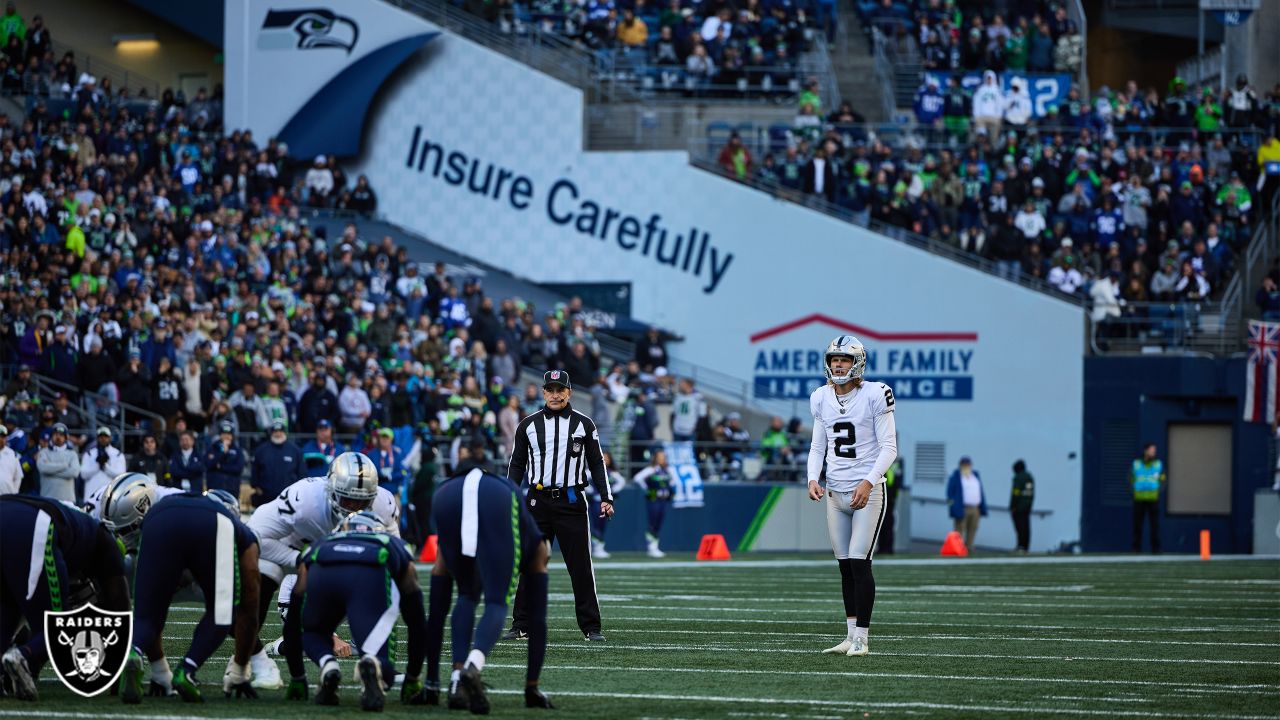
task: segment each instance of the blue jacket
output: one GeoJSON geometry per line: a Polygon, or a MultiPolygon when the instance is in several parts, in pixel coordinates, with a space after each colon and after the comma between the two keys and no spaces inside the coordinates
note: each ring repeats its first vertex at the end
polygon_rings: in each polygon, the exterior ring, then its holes
{"type": "Polygon", "coordinates": [[[205,454],[207,486],[216,488],[239,487],[241,476],[246,463],[245,451],[237,444],[233,443],[228,451],[224,452],[221,441],[214,441],[205,454]]]}
{"type": "Polygon", "coordinates": [[[302,452],[305,476],[319,475],[327,473],[328,467],[336,456],[346,451],[345,446],[336,440],[322,449],[317,440],[313,439],[302,447],[302,452]]]}
{"type": "Polygon", "coordinates": [[[262,490],[255,493],[252,502],[256,506],[274,499],[278,496],[290,485],[305,476],[302,450],[294,442],[286,440],[280,446],[268,441],[259,445],[254,452],[250,483],[255,490],[262,490]]]}
{"type": "Polygon", "coordinates": [[[403,453],[400,448],[393,445],[389,454],[378,449],[371,449],[366,451],[366,455],[373,461],[379,472],[379,487],[385,487],[394,494],[399,495],[401,488],[408,478],[403,463],[403,453]]]}
{"type": "MultiPolygon", "coordinates": [[[[964,515],[963,488],[960,473],[956,468],[950,475],[947,484],[946,494],[950,516],[955,519],[962,519],[964,515]]],[[[982,484],[980,474],[974,469],[972,473],[979,481],[981,491],[980,516],[988,516],[988,508],[985,493],[985,486],[982,484]]]]}
{"type": "Polygon", "coordinates": [[[195,492],[204,490],[205,476],[204,455],[197,449],[193,448],[190,458],[184,462],[181,451],[174,454],[169,460],[169,472],[171,484],[176,487],[181,487],[184,479],[188,481],[191,491],[195,492]]]}

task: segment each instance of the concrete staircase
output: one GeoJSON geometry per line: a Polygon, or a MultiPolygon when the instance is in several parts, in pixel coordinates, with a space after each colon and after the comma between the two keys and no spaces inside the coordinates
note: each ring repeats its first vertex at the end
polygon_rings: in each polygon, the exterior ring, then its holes
{"type": "MultiPolygon", "coordinates": [[[[850,102],[856,111],[863,115],[871,122],[887,122],[891,119],[885,115],[882,99],[882,91],[876,71],[871,45],[853,8],[853,3],[837,3],[838,22],[841,28],[835,48],[829,52],[831,62],[836,75],[841,100],[850,102]]],[[[837,108],[839,103],[832,103],[832,108],[837,108]]]]}

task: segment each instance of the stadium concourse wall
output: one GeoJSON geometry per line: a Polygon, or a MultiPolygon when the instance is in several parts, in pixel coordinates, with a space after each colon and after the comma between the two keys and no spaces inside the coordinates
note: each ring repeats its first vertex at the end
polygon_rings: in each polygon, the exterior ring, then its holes
{"type": "MultiPolygon", "coordinates": [[[[1037,478],[1037,506],[1051,510],[1037,525],[1033,548],[1043,551],[1080,538],[1084,322],[1081,307],[1026,288],[691,167],[684,152],[589,152],[584,149],[584,99],[578,90],[382,2],[333,0],[320,18],[304,0],[271,3],[227,2],[227,126],[251,128],[258,137],[280,136],[299,157],[333,153],[349,158],[347,170],[368,175],[385,218],[461,253],[536,282],[631,282],[634,316],[669,328],[686,339],[670,348],[672,356],[743,379],[754,387],[753,401],[766,408],[796,407],[806,416],[808,394],[822,383],[821,351],[834,336],[853,333],[868,345],[867,377],[892,384],[896,395],[899,444],[913,498],[910,535],[939,541],[951,527],[945,504],[945,479],[961,456],[972,456],[993,505],[1007,505],[1012,462],[1023,458],[1037,478]]],[[[1013,547],[1013,527],[994,510],[981,544],[1013,547]]]]}
{"type": "Polygon", "coordinates": [[[1160,535],[1162,550],[1172,552],[1199,552],[1200,530],[1209,530],[1213,553],[1253,553],[1255,491],[1272,486],[1273,478],[1269,447],[1271,430],[1266,424],[1243,421],[1247,362],[1245,358],[1171,357],[1090,357],[1085,364],[1085,422],[1082,548],[1087,551],[1127,551],[1132,547],[1132,514],[1131,463],[1146,443],[1155,442],[1159,457],[1167,464],[1168,484],[1160,499],[1160,535]],[[1207,491],[1181,503],[1183,483],[1207,491]],[[1215,453],[1209,458],[1198,456],[1203,452],[1215,453]]]}

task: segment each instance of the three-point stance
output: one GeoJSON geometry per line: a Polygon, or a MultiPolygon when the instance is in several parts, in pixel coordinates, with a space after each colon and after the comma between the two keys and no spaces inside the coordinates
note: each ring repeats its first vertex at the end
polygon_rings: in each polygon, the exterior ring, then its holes
{"type": "Polygon", "coordinates": [[[845,640],[824,652],[830,654],[865,655],[869,652],[868,634],[876,590],[870,563],[886,512],[885,473],[897,456],[894,395],[886,384],[862,380],[866,364],[866,349],[854,336],[843,335],[833,340],[826,349],[824,361],[827,384],[812,393],[810,403],[814,424],[807,469],[809,497],[817,502],[826,496],[826,513],[830,540],[840,568],[848,634],[845,640]],[[826,460],[826,489],[818,483],[826,460]]]}

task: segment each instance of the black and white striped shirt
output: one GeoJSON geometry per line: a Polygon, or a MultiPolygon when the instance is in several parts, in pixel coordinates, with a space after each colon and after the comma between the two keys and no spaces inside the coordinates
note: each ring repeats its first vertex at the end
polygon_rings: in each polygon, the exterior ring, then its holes
{"type": "Polygon", "coordinates": [[[507,476],[518,485],[522,485],[527,474],[530,485],[536,489],[569,488],[584,489],[587,474],[590,470],[592,482],[603,500],[614,501],[605,470],[596,426],[590,417],[567,406],[558,412],[545,408],[522,419],[515,430],[515,441],[507,476]]]}

